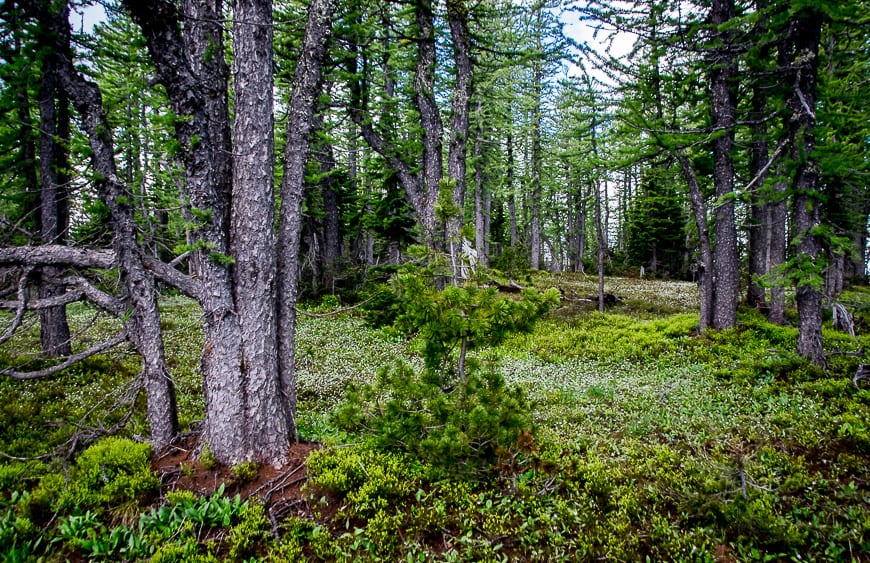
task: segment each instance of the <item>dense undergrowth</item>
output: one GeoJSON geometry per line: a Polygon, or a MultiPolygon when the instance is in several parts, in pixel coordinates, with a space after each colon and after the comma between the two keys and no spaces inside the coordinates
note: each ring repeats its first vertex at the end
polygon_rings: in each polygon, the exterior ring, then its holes
{"type": "MultiPolygon", "coordinates": [[[[325,444],[307,460],[306,511],[274,523],[261,503],[219,491],[207,496],[164,491],[150,467],[150,449],[135,438],[146,434],[140,396],[121,438],[103,438],[83,451],[67,440],[76,428],[84,438],[121,421],[127,414],[125,385],[138,371],[136,358],[122,351],[96,359],[50,380],[27,382],[0,381],[0,451],[28,458],[58,450],[76,455],[0,463],[0,561],[79,559],[181,561],[234,560],[571,561],[860,561],[870,559],[870,491],[866,469],[870,460],[870,384],[851,380],[860,362],[869,337],[861,319],[870,311],[870,291],[860,287],[839,297],[859,321],[857,339],[826,328],[827,370],[810,367],[793,353],[796,329],[769,325],[756,310],[741,311],[736,329],[697,335],[697,288],[687,283],[608,279],[608,290],[623,299],[602,315],[581,298],[595,293],[594,279],[567,275],[523,280],[539,288],[560,287],[564,299],[533,325],[546,306],[518,313],[494,294],[455,294],[444,308],[392,310],[392,326],[373,327],[362,310],[325,317],[299,317],[299,377],[301,438],[325,444]],[[457,309],[506,308],[520,316],[506,316],[497,338],[488,338],[486,325],[461,325],[474,315],[450,317],[456,331],[426,332],[416,326],[457,309]],[[458,362],[464,338],[468,347],[464,365],[458,362]],[[431,338],[443,338],[447,345],[431,347],[431,338]]],[[[163,302],[164,327],[185,431],[194,428],[203,411],[198,366],[198,312],[188,301],[174,297],[163,302]]],[[[39,332],[35,327],[0,350],[3,366],[30,360],[39,332]]],[[[106,330],[86,307],[71,307],[71,321],[76,329],[106,330]]],[[[310,307],[324,313],[334,305],[331,300],[310,307]]]]}

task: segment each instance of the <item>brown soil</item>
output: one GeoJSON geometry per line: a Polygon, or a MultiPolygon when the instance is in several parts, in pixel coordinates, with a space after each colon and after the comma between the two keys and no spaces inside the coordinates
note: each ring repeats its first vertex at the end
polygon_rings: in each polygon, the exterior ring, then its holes
{"type": "Polygon", "coordinates": [[[241,482],[234,476],[230,467],[222,466],[206,468],[196,458],[194,454],[198,443],[198,435],[192,433],[183,436],[174,444],[158,454],[152,463],[152,468],[160,477],[163,491],[188,490],[200,495],[210,495],[223,485],[225,494],[231,496],[240,495],[241,499],[257,498],[264,503],[273,522],[295,515],[300,516],[311,516],[311,511],[301,489],[307,480],[306,460],[310,452],[319,448],[320,444],[306,443],[296,443],[291,446],[287,463],[280,467],[265,465],[259,467],[255,478],[241,482]]]}

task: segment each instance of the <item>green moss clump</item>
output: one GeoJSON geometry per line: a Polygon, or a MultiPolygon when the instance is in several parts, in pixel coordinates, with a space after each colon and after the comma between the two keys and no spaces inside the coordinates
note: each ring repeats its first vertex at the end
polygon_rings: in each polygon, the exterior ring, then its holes
{"type": "Polygon", "coordinates": [[[54,508],[62,511],[81,510],[92,510],[99,512],[107,509],[124,510],[151,502],[159,491],[160,480],[152,473],[150,463],[152,453],[150,445],[116,437],[109,437],[97,442],[82,452],[69,474],[69,483],[62,475],[50,474],[43,477],[35,493],[42,497],[54,497],[54,508]]]}

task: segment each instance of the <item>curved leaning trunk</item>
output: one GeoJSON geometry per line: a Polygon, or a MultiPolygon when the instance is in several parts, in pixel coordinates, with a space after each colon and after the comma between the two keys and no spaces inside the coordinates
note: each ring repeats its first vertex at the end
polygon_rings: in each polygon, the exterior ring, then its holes
{"type": "MultiPolygon", "coordinates": [[[[147,399],[147,414],[154,448],[159,449],[169,444],[176,437],[178,430],[174,385],[166,367],[154,279],[145,266],[144,260],[137,243],[135,222],[124,185],[119,181],[114,160],[114,151],[110,128],[102,104],[102,98],[98,87],[82,77],[62,50],[58,49],[53,56],[58,80],[81,116],[82,127],[89,139],[94,168],[99,178],[96,182],[101,199],[108,205],[113,231],[113,246],[132,308],[129,331],[130,339],[143,359],[143,373],[147,399]]],[[[64,7],[56,13],[40,13],[41,22],[53,32],[60,45],[69,38],[68,7],[64,7]]]]}

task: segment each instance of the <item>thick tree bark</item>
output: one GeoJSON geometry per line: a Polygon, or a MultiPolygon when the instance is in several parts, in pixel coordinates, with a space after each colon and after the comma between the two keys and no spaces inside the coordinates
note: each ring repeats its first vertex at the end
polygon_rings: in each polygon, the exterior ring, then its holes
{"type": "Polygon", "coordinates": [[[98,87],[84,79],[76,70],[71,59],[61,46],[69,44],[69,8],[64,4],[55,12],[49,13],[41,7],[36,8],[41,25],[56,37],[52,58],[55,64],[59,82],[81,116],[81,125],[88,136],[92,153],[93,166],[98,178],[95,182],[101,197],[109,209],[113,231],[113,246],[132,307],[129,323],[129,336],[143,360],[143,369],[147,401],[147,412],[153,446],[158,449],[169,444],[177,434],[178,428],[174,387],[165,363],[159,312],[157,305],[154,279],[145,268],[143,258],[137,245],[136,230],[128,192],[117,177],[111,131],[102,106],[102,98],[98,87]]]}
{"type": "Polygon", "coordinates": [[[222,15],[221,3],[185,1],[184,6],[188,26],[182,39],[179,14],[172,2],[163,1],[146,4],[129,1],[124,3],[133,19],[141,27],[160,82],[165,86],[172,110],[180,118],[175,121],[175,135],[180,145],[191,209],[201,218],[192,230],[192,239],[197,249],[192,260],[204,286],[202,302],[205,342],[202,361],[205,414],[201,443],[208,445],[218,461],[231,464],[255,457],[260,458],[247,443],[248,428],[243,390],[241,328],[235,309],[232,279],[228,261],[220,259],[229,255],[228,227],[232,161],[229,143],[229,124],[226,100],[227,75],[217,54],[223,53],[223,42],[218,23],[222,15]]]}
{"type": "Polygon", "coordinates": [[[284,401],[288,427],[296,436],[295,341],[296,314],[299,268],[299,256],[302,216],[302,205],[305,170],[310,147],[310,137],[317,97],[321,88],[323,63],[327,53],[327,42],[331,34],[332,19],[338,0],[313,0],[308,9],[308,17],[299,58],[292,81],[292,93],[288,110],[287,135],[284,156],[284,175],[282,180],[278,240],[278,357],[282,397],[284,401]]]}
{"type": "Polygon", "coordinates": [[[455,65],[456,69],[455,84],[453,92],[451,126],[448,159],[448,176],[454,184],[453,189],[453,201],[459,210],[458,216],[452,217],[448,224],[448,241],[451,246],[461,244],[461,232],[466,192],[466,148],[469,131],[469,118],[471,98],[473,89],[473,71],[471,59],[471,41],[468,18],[468,7],[465,0],[447,0],[447,18],[451,32],[455,65]]]}
{"type": "MultiPolygon", "coordinates": [[[[61,143],[69,141],[69,114],[67,96],[58,88],[56,62],[52,57],[44,60],[39,95],[40,127],[40,219],[41,239],[43,244],[65,244],[69,220],[67,179],[64,171],[67,167],[66,148],[61,143]]],[[[70,332],[64,305],[39,311],[42,353],[49,356],[65,356],[71,354],[70,332]]],[[[53,281],[62,275],[62,271],[47,266],[40,271],[39,297],[44,300],[64,294],[64,288],[53,281]]],[[[69,44],[57,46],[65,53],[69,53],[69,44]]],[[[60,37],[50,39],[59,44],[60,37]]]]}
{"type": "MultiPolygon", "coordinates": [[[[237,295],[231,267],[230,240],[229,216],[232,180],[232,151],[229,146],[226,67],[223,63],[222,10],[220,2],[197,2],[186,0],[184,6],[187,26],[182,40],[179,14],[171,2],[155,2],[147,5],[131,2],[125,3],[133,18],[142,28],[159,80],[165,86],[174,114],[184,117],[175,122],[176,137],[180,144],[191,207],[201,219],[193,232],[193,239],[198,248],[201,281],[200,303],[203,307],[206,343],[202,360],[206,413],[201,439],[221,463],[232,464],[245,460],[280,463],[286,459],[289,432],[278,392],[278,373],[267,373],[274,360],[274,346],[265,354],[266,345],[254,336],[258,322],[249,310],[243,319],[236,306],[237,295]],[[264,428],[274,430],[274,435],[262,436],[264,428]]],[[[271,10],[248,4],[238,6],[242,22],[249,17],[261,27],[271,26],[271,10]]],[[[262,197],[263,186],[237,186],[236,198],[246,198],[250,188],[253,198],[262,197]]],[[[268,39],[262,35],[250,34],[242,49],[266,49],[261,44],[268,39]]],[[[238,115],[252,109],[249,103],[235,107],[237,120],[249,119],[238,115]]],[[[249,269],[245,283],[266,283],[249,269]]],[[[263,84],[249,84],[254,90],[254,100],[263,95],[263,84]]],[[[247,268],[253,267],[251,258],[246,256],[247,268]]],[[[257,142],[250,138],[239,142],[250,143],[257,142]]],[[[248,64],[263,65],[262,59],[248,64]]],[[[243,228],[244,220],[240,219],[237,228],[243,228]]]]}
{"type": "Polygon", "coordinates": [[[439,196],[441,179],[443,174],[442,151],[443,126],[435,95],[436,43],[432,0],[413,0],[418,36],[418,56],[414,79],[415,104],[418,110],[423,131],[422,180],[422,193],[416,195],[423,200],[413,205],[422,210],[426,215],[420,217],[424,238],[430,246],[439,247],[443,238],[443,232],[438,232],[434,208],[439,196]]]}
{"type": "MultiPolygon", "coordinates": [[[[819,224],[821,203],[818,195],[819,167],[812,154],[816,143],[814,139],[816,88],[822,16],[813,9],[806,9],[793,16],[789,32],[792,50],[790,62],[794,71],[793,91],[788,103],[790,116],[789,131],[793,140],[792,158],[797,165],[794,181],[793,215],[795,232],[792,241],[796,255],[801,262],[801,272],[811,272],[810,278],[817,278],[821,276],[822,245],[814,231],[819,224]]],[[[801,279],[796,286],[796,300],[799,319],[797,353],[818,365],[825,365],[825,359],[822,346],[822,294],[815,279],[801,279]]]]}
{"type": "Polygon", "coordinates": [[[246,398],[244,415],[247,422],[247,447],[261,459],[276,462],[283,461],[288,450],[292,419],[286,413],[287,404],[282,399],[276,351],[278,334],[276,301],[277,265],[275,249],[274,220],[273,57],[272,0],[234,0],[234,24],[232,29],[234,61],[233,78],[234,102],[232,195],[230,252],[233,258],[234,299],[241,330],[242,357],[241,368],[244,387],[235,391],[246,398]]]}
{"type": "MultiPolygon", "coordinates": [[[[713,52],[710,85],[712,126],[718,132],[713,144],[713,179],[717,201],[714,211],[716,239],[714,251],[714,281],[715,287],[713,313],[713,326],[718,329],[733,327],[736,323],[736,313],[739,300],[740,275],[735,213],[733,151],[735,135],[734,128],[736,121],[736,96],[735,81],[737,69],[729,32],[719,32],[719,39],[723,44],[713,52]]],[[[722,25],[735,17],[734,0],[712,0],[711,20],[714,25],[722,25]]]]}

